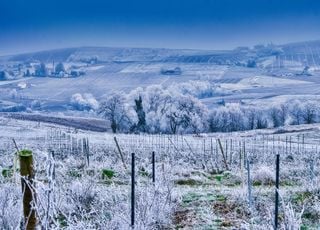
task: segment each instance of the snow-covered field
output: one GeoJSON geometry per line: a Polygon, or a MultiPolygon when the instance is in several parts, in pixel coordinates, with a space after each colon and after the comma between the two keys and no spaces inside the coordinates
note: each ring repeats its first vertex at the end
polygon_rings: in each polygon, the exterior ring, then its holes
{"type": "Polygon", "coordinates": [[[0,224],[6,229],[16,228],[20,223],[22,199],[18,174],[13,171],[15,149],[11,138],[15,138],[19,148],[31,149],[34,153],[36,176],[37,210],[41,226],[47,226],[51,229],[105,229],[130,229],[130,189],[131,152],[136,154],[136,189],[135,226],[139,229],[271,229],[274,221],[275,169],[275,156],[280,153],[280,189],[279,218],[281,229],[298,229],[302,226],[307,229],[318,229],[320,225],[319,176],[319,154],[317,146],[320,140],[320,125],[305,125],[285,128],[224,134],[220,133],[196,136],[190,135],[125,135],[83,131],[50,124],[1,118],[0,149],[0,169],[3,173],[0,177],[0,205],[1,209],[0,224]],[[153,150],[156,158],[155,183],[152,182],[152,173],[151,156],[153,150]],[[123,156],[123,162],[114,140],[116,136],[123,156]],[[88,140],[89,146],[88,153],[84,146],[84,140],[88,140]],[[248,163],[250,168],[250,178],[248,182],[248,163]],[[56,169],[53,177],[50,167],[56,169]]]}
{"type": "Polygon", "coordinates": [[[223,95],[218,94],[205,99],[205,103],[210,108],[215,106],[216,102],[223,100],[228,101],[247,99],[258,99],[283,95],[301,95],[306,93],[317,96],[320,92],[320,73],[317,69],[320,65],[319,51],[320,47],[319,42],[304,43],[290,44],[279,46],[267,46],[261,50],[233,51],[208,51],[186,50],[111,48],[91,47],[85,48],[77,48],[40,52],[1,58],[1,69],[6,69],[5,65],[12,66],[8,70],[17,71],[14,66],[32,59],[32,66],[37,61],[45,62],[48,68],[52,68],[52,63],[60,61],[64,63],[66,70],[74,67],[86,72],[84,76],[73,78],[34,77],[3,81],[0,82],[0,100],[9,101],[29,107],[31,102],[36,100],[43,104],[42,109],[47,112],[61,111],[66,112],[70,110],[70,101],[73,94],[91,94],[98,100],[117,91],[123,91],[127,93],[135,88],[156,85],[170,86],[174,83],[182,83],[190,81],[206,81],[213,85],[218,85],[227,92],[223,95]],[[161,69],[173,69],[177,67],[181,68],[181,75],[161,75],[161,69]],[[246,63],[253,59],[257,65],[253,68],[248,68],[246,63]],[[92,64],[86,62],[92,59],[99,62],[92,64]],[[272,50],[282,51],[273,55],[272,50]]]}
{"type": "Polygon", "coordinates": [[[274,221],[275,189],[275,155],[280,154],[279,222],[282,229],[320,229],[320,208],[319,177],[320,109],[318,102],[320,93],[320,42],[308,42],[278,46],[270,45],[264,47],[241,50],[223,51],[111,48],[88,47],[48,51],[0,58],[0,71],[7,71],[4,78],[10,73],[18,73],[14,80],[0,80],[0,221],[2,229],[18,229],[22,218],[22,199],[19,172],[16,168],[14,138],[20,148],[33,150],[36,173],[35,186],[37,197],[36,207],[40,227],[49,229],[130,229],[131,189],[131,154],[135,152],[136,162],[135,229],[272,229],[274,221]],[[36,64],[43,63],[50,69],[54,62],[61,62],[67,70],[73,69],[83,71],[86,75],[61,77],[53,75],[44,77],[23,77],[20,67],[33,69],[36,64]],[[152,182],[151,152],[155,152],[155,183],[152,182]],[[123,133],[111,134],[112,123],[117,131],[123,133]],[[182,71],[173,72],[177,68],[182,71]]]}

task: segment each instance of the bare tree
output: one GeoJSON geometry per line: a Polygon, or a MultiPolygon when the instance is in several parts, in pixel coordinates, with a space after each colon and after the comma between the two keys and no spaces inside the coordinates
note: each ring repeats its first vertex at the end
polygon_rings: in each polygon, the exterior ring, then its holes
{"type": "Polygon", "coordinates": [[[128,119],[127,120],[126,112],[124,104],[124,96],[120,94],[115,94],[110,96],[109,96],[106,101],[102,102],[99,109],[98,110],[98,114],[101,115],[109,121],[113,133],[117,133],[120,129],[124,127],[128,119]]]}
{"type": "Polygon", "coordinates": [[[283,125],[283,124],[280,118],[281,111],[280,109],[276,107],[272,107],[270,111],[270,117],[272,121],[273,125],[273,127],[279,127],[283,125]]]}
{"type": "Polygon", "coordinates": [[[302,118],[303,116],[304,123],[309,124],[311,124],[315,122],[316,113],[315,106],[313,104],[309,103],[308,103],[306,104],[305,105],[303,111],[302,118]]]}

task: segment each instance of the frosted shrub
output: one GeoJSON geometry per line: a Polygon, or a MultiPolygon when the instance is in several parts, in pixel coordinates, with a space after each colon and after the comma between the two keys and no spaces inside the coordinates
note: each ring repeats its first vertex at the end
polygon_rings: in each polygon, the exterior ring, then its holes
{"type": "Polygon", "coordinates": [[[75,214],[83,212],[90,213],[92,209],[92,206],[94,206],[97,198],[97,192],[95,191],[95,187],[93,183],[85,183],[78,181],[74,181],[71,185],[69,189],[69,193],[68,196],[70,200],[70,203],[73,204],[73,209],[75,214]]]}
{"type": "Polygon", "coordinates": [[[0,223],[1,229],[15,229],[19,227],[20,221],[21,204],[22,204],[20,191],[20,187],[19,187],[14,184],[1,184],[0,189],[0,223]]]}
{"type": "Polygon", "coordinates": [[[75,107],[76,109],[81,110],[89,110],[94,109],[94,110],[98,109],[99,105],[99,104],[92,94],[84,93],[86,94],[75,93],[77,94],[73,94],[70,101],[71,105],[75,107]]]}
{"type": "Polygon", "coordinates": [[[275,179],[275,174],[273,170],[270,167],[266,166],[260,166],[253,174],[253,184],[256,185],[271,185],[274,183],[275,179]]]}
{"type": "Polygon", "coordinates": [[[178,92],[184,95],[188,95],[193,96],[200,99],[204,98],[211,97],[214,95],[220,95],[224,93],[222,89],[220,87],[213,84],[207,81],[187,81],[189,82],[179,83],[175,83],[168,87],[169,92],[178,92]]]}
{"type": "Polygon", "coordinates": [[[174,210],[173,205],[174,201],[172,192],[173,186],[172,184],[162,184],[158,186],[144,186],[140,184],[139,192],[136,197],[137,204],[136,207],[136,223],[137,229],[161,229],[170,225],[172,215],[174,210]]]}
{"type": "Polygon", "coordinates": [[[304,210],[304,206],[300,212],[296,212],[291,203],[284,203],[283,201],[282,207],[283,205],[284,213],[284,228],[288,230],[293,230],[300,229],[301,225],[302,225],[302,217],[304,210]]]}

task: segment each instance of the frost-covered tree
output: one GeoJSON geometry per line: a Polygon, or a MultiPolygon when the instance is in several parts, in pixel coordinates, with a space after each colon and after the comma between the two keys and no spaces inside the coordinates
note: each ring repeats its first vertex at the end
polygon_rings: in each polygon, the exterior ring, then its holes
{"type": "Polygon", "coordinates": [[[219,132],[220,130],[220,121],[219,112],[216,110],[214,110],[210,112],[208,118],[208,126],[209,132],[219,132]]]}
{"type": "Polygon", "coordinates": [[[55,73],[58,74],[62,72],[64,73],[65,72],[65,68],[62,62],[60,62],[56,65],[55,69],[55,73]]]}
{"type": "Polygon", "coordinates": [[[238,104],[234,104],[230,106],[229,107],[229,114],[228,129],[226,130],[233,131],[237,131],[244,130],[244,125],[245,123],[243,113],[239,105],[238,104]]]}
{"type": "Polygon", "coordinates": [[[40,65],[36,66],[35,69],[35,75],[37,76],[44,77],[48,75],[48,71],[45,64],[42,62],[41,61],[40,65]]]}
{"type": "Polygon", "coordinates": [[[252,59],[249,59],[247,62],[247,67],[251,68],[255,68],[257,65],[256,61],[252,59]]]}
{"type": "Polygon", "coordinates": [[[26,77],[30,77],[31,75],[30,71],[31,70],[27,69],[24,76],[26,77]]]}
{"type": "Polygon", "coordinates": [[[171,94],[160,85],[147,86],[144,94],[144,108],[146,112],[146,122],[148,127],[148,131],[152,133],[157,133],[164,132],[165,128],[167,125],[166,116],[165,118],[165,113],[171,104],[173,99],[171,94]]]}
{"type": "Polygon", "coordinates": [[[292,122],[290,123],[294,125],[299,125],[303,123],[303,112],[302,108],[301,103],[300,101],[295,101],[291,103],[290,102],[289,114],[290,112],[292,122]]]}
{"type": "Polygon", "coordinates": [[[258,115],[256,110],[254,109],[248,109],[245,111],[245,115],[247,119],[247,123],[246,128],[250,130],[252,130],[256,128],[257,124],[258,115]]]}
{"type": "Polygon", "coordinates": [[[272,122],[273,126],[273,127],[277,127],[284,126],[285,125],[288,118],[288,107],[286,104],[282,104],[280,105],[276,105],[272,106],[269,110],[270,110],[270,118],[272,122]]]}
{"type": "Polygon", "coordinates": [[[173,135],[180,132],[193,133],[198,133],[204,130],[205,126],[205,122],[207,119],[207,114],[208,114],[207,110],[200,101],[190,96],[185,96],[181,95],[176,97],[175,97],[170,106],[166,112],[166,117],[168,121],[169,130],[173,135]]]}
{"type": "Polygon", "coordinates": [[[107,119],[110,123],[111,128],[113,133],[117,133],[118,131],[123,130],[128,120],[127,118],[125,106],[125,98],[123,94],[119,93],[118,94],[114,94],[110,96],[103,102],[101,104],[98,110],[98,114],[102,116],[107,119]]]}
{"type": "Polygon", "coordinates": [[[9,73],[11,72],[5,71],[0,71],[0,80],[10,80],[14,78],[13,74],[9,73]]]}
{"type": "Polygon", "coordinates": [[[273,127],[279,127],[283,125],[280,119],[280,109],[276,107],[272,107],[270,110],[270,117],[273,124],[273,127]]]}
{"type": "Polygon", "coordinates": [[[258,114],[257,118],[256,129],[264,129],[268,127],[268,122],[267,118],[262,114],[265,112],[259,111],[258,114]]]}
{"type": "Polygon", "coordinates": [[[244,115],[242,111],[238,105],[230,105],[225,107],[223,106],[218,108],[216,112],[210,116],[209,122],[210,130],[214,130],[224,132],[228,132],[237,131],[245,129],[245,124],[244,115]],[[214,115],[215,117],[212,116],[214,115]]]}
{"type": "Polygon", "coordinates": [[[185,95],[190,95],[200,99],[203,98],[211,97],[214,95],[218,95],[223,94],[223,90],[219,87],[218,86],[207,81],[189,81],[187,82],[179,83],[175,83],[168,87],[168,91],[174,94],[179,93],[185,95]]]}
{"type": "Polygon", "coordinates": [[[316,105],[310,102],[306,102],[308,103],[305,103],[303,107],[303,111],[302,115],[303,121],[304,123],[309,124],[315,123],[316,119],[316,105]]]}
{"type": "Polygon", "coordinates": [[[288,105],[284,104],[281,104],[279,107],[279,119],[282,125],[285,125],[288,118],[288,105]]]}
{"type": "Polygon", "coordinates": [[[142,98],[140,94],[139,97],[136,99],[134,99],[135,105],[134,109],[136,112],[138,120],[137,125],[136,123],[133,127],[133,131],[134,130],[141,132],[145,132],[147,131],[146,116],[143,106],[142,102],[142,98]]]}
{"type": "Polygon", "coordinates": [[[0,71],[0,80],[6,80],[6,72],[4,71],[0,71]]]}

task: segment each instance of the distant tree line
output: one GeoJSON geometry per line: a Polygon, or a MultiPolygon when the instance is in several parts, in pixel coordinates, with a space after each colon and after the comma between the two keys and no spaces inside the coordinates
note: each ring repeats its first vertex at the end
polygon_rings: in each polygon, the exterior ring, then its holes
{"type": "MultiPolygon", "coordinates": [[[[298,100],[272,105],[266,107],[249,105],[233,104],[229,104],[215,108],[209,110],[195,95],[199,96],[199,92],[203,88],[190,92],[179,90],[180,84],[173,87],[165,88],[159,85],[153,85],[145,88],[138,88],[127,94],[119,92],[109,96],[101,102],[97,113],[109,121],[111,129],[114,133],[120,132],[129,133],[166,133],[171,134],[186,133],[227,132],[248,130],[278,127],[286,125],[291,125],[308,124],[320,122],[320,107],[317,102],[309,101],[302,101],[298,100]]],[[[214,88],[210,95],[217,93],[222,93],[214,88]]],[[[184,83],[184,88],[186,87],[186,83],[184,83]]]]}

